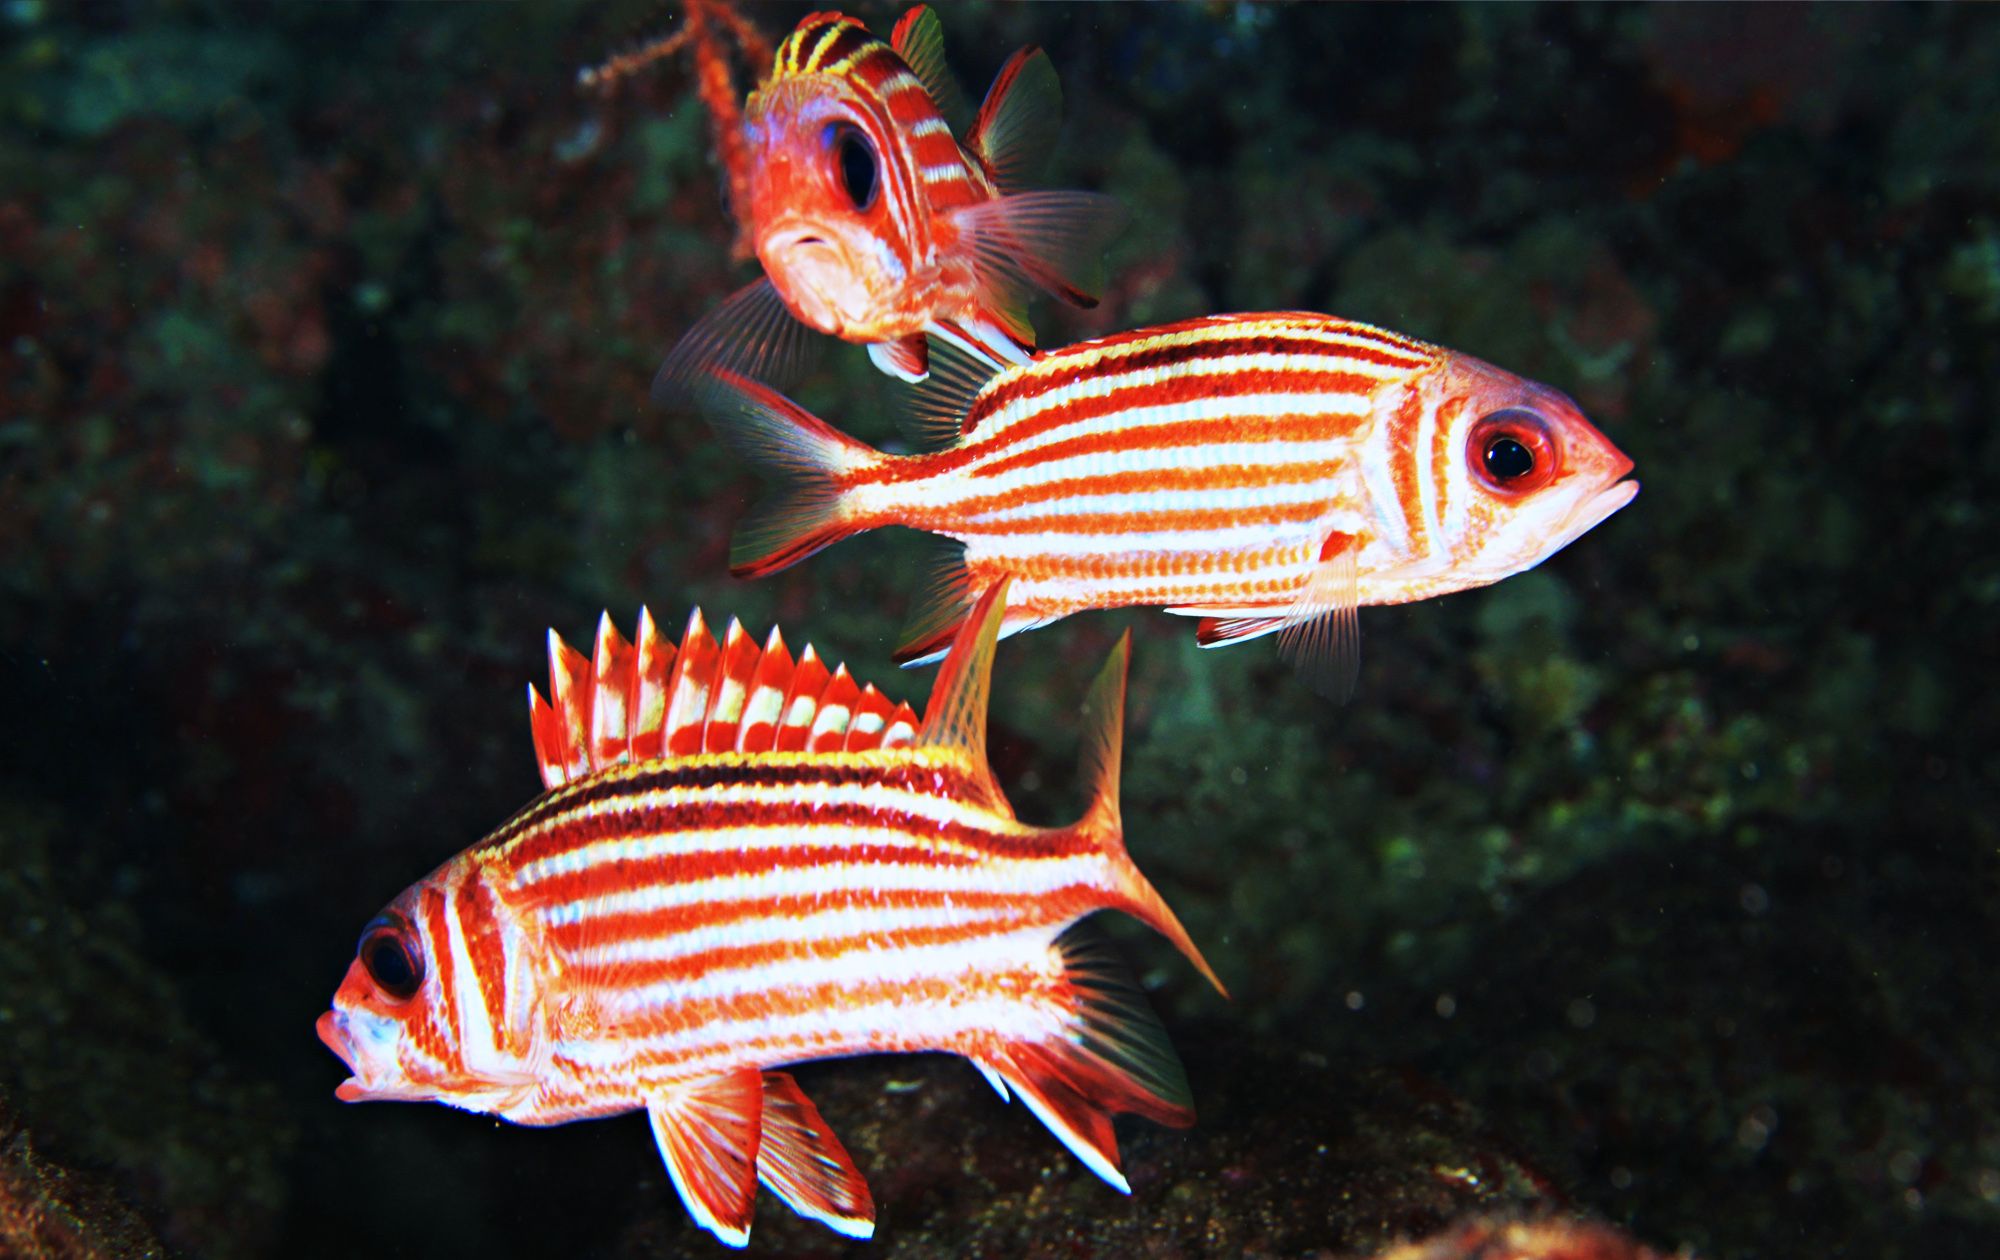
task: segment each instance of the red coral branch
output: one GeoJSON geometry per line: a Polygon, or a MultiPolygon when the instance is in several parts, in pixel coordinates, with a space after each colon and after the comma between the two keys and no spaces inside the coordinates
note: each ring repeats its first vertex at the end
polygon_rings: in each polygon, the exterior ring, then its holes
{"type": "Polygon", "coordinates": [[[748,258],[752,248],[740,225],[740,214],[749,197],[749,152],[741,130],[740,96],[729,45],[755,66],[769,65],[774,56],[772,43],[735,8],[732,0],[684,0],[685,25],[674,33],[626,52],[615,54],[600,65],[579,72],[578,83],[587,89],[603,91],[685,48],[691,48],[697,76],[696,91],[709,116],[713,149],[724,172],[732,215],[739,217],[739,226],[732,250],[737,259],[748,258]]]}

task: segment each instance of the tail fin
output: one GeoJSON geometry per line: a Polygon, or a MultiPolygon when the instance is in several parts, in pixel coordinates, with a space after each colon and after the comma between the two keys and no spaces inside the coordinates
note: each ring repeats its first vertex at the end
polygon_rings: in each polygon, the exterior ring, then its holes
{"type": "Polygon", "coordinates": [[[1066,1035],[1006,1043],[983,1068],[1009,1086],[1075,1155],[1122,1194],[1131,1191],[1119,1167],[1118,1147],[1110,1119],[1112,1113],[1138,1114],[1165,1125],[1185,1128],[1195,1123],[1192,1097],[1183,1069],[1160,1021],[1118,957],[1090,925],[1072,927],[1055,941],[1073,1008],[1066,1035]]]}
{"type": "Polygon", "coordinates": [[[788,485],[756,508],[739,528],[731,552],[731,572],[738,577],[758,577],[779,571],[863,528],[842,518],[845,494],[857,476],[893,458],[834,429],[770,388],[733,372],[718,370],[708,375],[694,390],[705,415],[723,442],[788,485]]]}
{"type": "Polygon", "coordinates": [[[1134,864],[1124,846],[1118,798],[1121,774],[1123,713],[1130,654],[1129,631],[1120,640],[1090,690],[1084,705],[1082,767],[1085,781],[1092,785],[1090,803],[1077,826],[1096,841],[1111,861],[1118,890],[1125,902],[1117,907],[1128,912],[1167,938],[1225,998],[1228,993],[1169,906],[1134,864]]]}

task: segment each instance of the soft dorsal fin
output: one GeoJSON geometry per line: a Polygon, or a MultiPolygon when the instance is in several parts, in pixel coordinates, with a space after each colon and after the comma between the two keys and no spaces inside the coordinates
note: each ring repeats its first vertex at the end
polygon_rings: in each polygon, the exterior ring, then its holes
{"type": "Polygon", "coordinates": [[[993,660],[1011,579],[1003,577],[982,595],[960,627],[947,652],[932,691],[917,742],[921,746],[950,749],[962,754],[977,771],[990,777],[986,752],[986,731],[993,660]]]}
{"type": "Polygon", "coordinates": [[[1048,57],[1039,47],[1030,46],[1017,50],[1003,66],[989,89],[966,141],[1002,191],[1013,192],[1032,182],[1045,163],[1060,129],[1061,99],[1060,82],[1048,57]]]}
{"type": "Polygon", "coordinates": [[[903,15],[892,32],[891,46],[921,82],[941,115],[956,136],[965,136],[972,117],[969,102],[946,60],[940,20],[929,6],[918,5],[903,15]]]}
{"type": "Polygon", "coordinates": [[[918,723],[909,707],[892,702],[872,685],[863,686],[842,667],[829,671],[809,645],[795,660],[775,626],[760,646],[733,618],[718,644],[697,609],[691,615],[679,646],[664,638],[649,611],[641,610],[635,642],[626,642],[606,614],[600,621],[592,657],[585,657],[550,632],[550,701],[529,686],[532,736],[543,783],[550,789],[615,765],[672,755],[837,748],[853,751],[913,744],[918,723]]]}

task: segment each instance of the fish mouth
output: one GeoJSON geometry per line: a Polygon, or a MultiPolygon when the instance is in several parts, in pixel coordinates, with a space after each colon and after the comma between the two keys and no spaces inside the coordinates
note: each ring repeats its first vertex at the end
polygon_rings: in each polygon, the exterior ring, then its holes
{"type": "Polygon", "coordinates": [[[1569,538],[1574,539],[1589,531],[1630,502],[1640,490],[1640,483],[1635,480],[1623,479],[1613,483],[1581,502],[1572,512],[1564,531],[1569,538]]]}
{"type": "Polygon", "coordinates": [[[346,1102],[362,1101],[370,1096],[359,1075],[360,1067],[347,1032],[345,1018],[336,1010],[327,1010],[316,1020],[315,1031],[320,1039],[353,1074],[336,1088],[336,1096],[346,1102]]]}

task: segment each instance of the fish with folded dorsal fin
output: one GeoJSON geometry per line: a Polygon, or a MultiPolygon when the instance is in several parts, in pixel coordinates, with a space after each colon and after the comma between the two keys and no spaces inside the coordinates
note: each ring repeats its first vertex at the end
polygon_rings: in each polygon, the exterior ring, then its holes
{"type": "Polygon", "coordinates": [[[1083,759],[1094,793],[1081,820],[1060,828],[1018,822],[986,762],[984,726],[1005,584],[984,595],[949,650],[922,721],[804,651],[793,659],[775,632],[761,647],[733,622],[718,644],[696,613],[677,648],[644,616],[632,643],[603,622],[590,659],[552,638],[550,699],[529,692],[536,754],[549,790],[499,829],[402,893],[367,928],[318,1034],[354,1074],[335,1091],[342,1100],[436,1101],[539,1126],[644,1109],[672,1181],[696,1221],[730,1246],[747,1243],[759,1183],[796,1211],[850,1237],[871,1237],[875,1212],[865,1179],[785,1066],[806,1060],[880,1052],[942,1051],[968,1057],[1005,1098],[1017,1095],[1093,1172],[1126,1193],[1110,1116],[1123,1111],[1181,1127],[1194,1122],[1187,1082],[1163,1028],[1119,963],[1079,922],[1100,910],[1123,910],[1163,933],[1221,990],[1178,920],[1125,852],[1117,800],[1128,641],[1121,641],[1088,696],[1083,759]]]}
{"type": "Polygon", "coordinates": [[[1270,634],[1314,689],[1343,699],[1355,682],[1358,607],[1417,600],[1488,584],[1537,565],[1633,499],[1632,463],[1561,393],[1466,355],[1351,320],[1306,312],[1209,316],[1060,347],[1006,370],[945,354],[910,406],[922,451],[889,455],[843,434],[760,382],[717,371],[696,392],[718,434],[785,484],[737,530],[731,568],[739,577],[768,575],[852,534],[894,524],[955,540],[897,658],[913,664],[936,660],[981,588],[1013,576],[1003,635],[1040,626],[1082,610],[1141,606],[1200,618],[1196,640],[1207,648],[1270,634]]]}
{"type": "Polygon", "coordinates": [[[1029,189],[1054,141],[1060,117],[1060,87],[1048,58],[1039,48],[1022,48],[1005,64],[974,117],[944,62],[941,30],[934,11],[920,5],[904,15],[886,44],[854,18],[831,12],[808,15],[777,50],[772,72],[746,103],[744,125],[751,158],[749,205],[737,207],[767,276],[726,299],[685,334],[654,379],[655,398],[673,402],[707,366],[786,385],[801,370],[809,329],[867,346],[878,368],[907,381],[928,374],[928,333],[997,364],[1023,361],[1036,346],[1026,302],[1038,288],[1086,309],[1097,303],[1086,279],[1122,216],[1116,200],[1094,193],[1029,189]]]}

